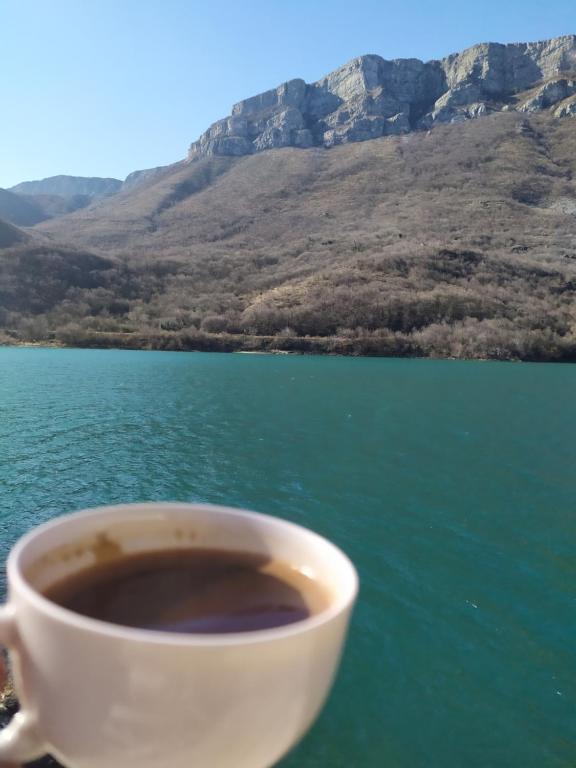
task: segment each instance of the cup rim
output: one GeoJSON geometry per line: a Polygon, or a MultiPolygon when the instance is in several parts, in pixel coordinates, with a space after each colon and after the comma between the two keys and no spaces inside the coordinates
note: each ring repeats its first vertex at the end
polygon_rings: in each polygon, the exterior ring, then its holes
{"type": "Polygon", "coordinates": [[[8,604],[13,601],[12,592],[22,593],[28,602],[43,613],[76,628],[126,640],[155,644],[202,647],[232,646],[259,643],[286,638],[314,629],[327,623],[351,607],[357,597],[359,582],[355,567],[347,555],[328,539],[306,527],[275,516],[244,509],[205,503],[165,502],[143,502],[100,506],[62,515],[36,526],[18,540],[9,553],[6,566],[9,591],[8,604]],[[230,633],[176,633],[159,630],[128,627],[85,616],[58,605],[45,597],[28,582],[21,570],[21,559],[30,543],[50,530],[65,526],[74,520],[105,516],[120,512],[168,512],[172,509],[223,512],[258,522],[265,521],[312,540],[335,555],[347,572],[348,587],[342,594],[335,597],[327,608],[308,618],[278,627],[230,633]]]}

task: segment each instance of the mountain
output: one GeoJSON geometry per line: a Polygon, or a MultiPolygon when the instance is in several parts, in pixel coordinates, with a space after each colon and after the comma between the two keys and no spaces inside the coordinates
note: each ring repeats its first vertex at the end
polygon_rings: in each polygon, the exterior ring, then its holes
{"type": "Polygon", "coordinates": [[[114,194],[119,191],[123,182],[115,178],[80,177],[60,175],[35,181],[26,181],[11,187],[9,191],[19,195],[56,195],[66,198],[81,195],[92,199],[96,199],[114,194]]]}
{"type": "Polygon", "coordinates": [[[90,319],[74,321],[94,330],[194,335],[197,330],[235,334],[235,344],[244,344],[239,335],[275,338],[274,344],[297,348],[338,349],[461,356],[564,357],[573,346],[576,323],[576,136],[571,120],[559,120],[545,113],[527,116],[510,111],[413,134],[339,146],[327,151],[321,148],[273,150],[243,157],[210,156],[182,166],[80,212],[36,226],[36,230],[61,242],[119,260],[130,273],[129,287],[90,297],[90,319]],[[118,314],[119,300],[126,309],[118,314]],[[305,341],[306,336],[325,340],[305,341]]]}
{"type": "Polygon", "coordinates": [[[484,43],[437,61],[424,62],[417,59],[386,60],[376,54],[358,57],[315,83],[307,84],[302,79],[293,79],[273,89],[234,104],[230,116],[213,124],[190,148],[189,160],[212,155],[239,156],[286,146],[305,148],[316,146],[330,147],[338,144],[409,133],[414,130],[429,129],[438,123],[457,122],[494,112],[511,110],[527,113],[549,109],[556,117],[576,115],[576,35],[569,35],[542,42],[513,44],[484,43]]]}
{"type": "Polygon", "coordinates": [[[4,189],[0,189],[0,217],[13,224],[21,226],[31,226],[47,218],[42,208],[34,201],[20,196],[4,189]]]}
{"type": "MultiPolygon", "coordinates": [[[[576,125],[543,99],[541,90],[551,80],[517,92],[503,108],[455,114],[458,119],[432,121],[432,131],[421,120],[430,113],[428,98],[415,125],[426,128],[362,141],[347,139],[329,146],[285,147],[232,155],[210,148],[172,166],[139,174],[112,197],[102,198],[83,210],[41,223],[34,228],[44,265],[49,265],[52,251],[59,254],[58,288],[41,292],[31,311],[25,308],[33,270],[20,256],[30,245],[0,251],[0,261],[11,258],[11,308],[3,323],[18,338],[51,338],[72,344],[195,349],[283,349],[327,352],[564,360],[576,360],[576,125]]],[[[573,37],[545,43],[516,46],[479,46],[441,63],[453,91],[489,88],[499,83],[495,61],[514,62],[503,81],[525,87],[537,66],[540,78],[567,64],[573,37]]],[[[49,279],[49,268],[42,267],[42,280],[49,279]]]]}
{"type": "Polygon", "coordinates": [[[44,220],[64,215],[88,206],[96,200],[115,194],[122,188],[123,182],[110,178],[91,178],[67,176],[56,176],[41,180],[23,182],[7,190],[0,190],[0,216],[18,225],[29,226],[44,220]]]}
{"type": "Polygon", "coordinates": [[[25,195],[17,194],[0,188],[0,215],[7,221],[20,226],[31,226],[47,219],[64,215],[88,206],[93,202],[92,198],[86,195],[76,195],[65,197],[58,195],[25,195]]]}

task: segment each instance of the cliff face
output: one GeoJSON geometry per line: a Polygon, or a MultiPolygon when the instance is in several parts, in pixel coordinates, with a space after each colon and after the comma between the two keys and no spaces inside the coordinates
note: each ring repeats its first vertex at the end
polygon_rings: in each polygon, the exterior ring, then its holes
{"type": "Polygon", "coordinates": [[[315,83],[309,84],[300,79],[291,80],[273,89],[235,104],[230,116],[213,124],[190,148],[189,160],[212,155],[245,155],[269,149],[290,146],[303,148],[334,145],[431,128],[438,123],[453,123],[477,117],[492,111],[516,110],[529,112],[550,109],[556,117],[576,115],[576,35],[570,35],[538,43],[502,44],[481,44],[438,61],[423,62],[417,59],[386,60],[376,55],[367,55],[355,59],[315,83]]]}

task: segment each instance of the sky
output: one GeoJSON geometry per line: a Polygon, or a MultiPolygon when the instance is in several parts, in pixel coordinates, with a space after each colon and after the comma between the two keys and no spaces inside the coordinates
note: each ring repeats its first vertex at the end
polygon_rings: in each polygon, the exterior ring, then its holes
{"type": "Polygon", "coordinates": [[[359,54],[375,53],[387,58],[414,57],[424,59],[439,58],[482,41],[512,42],[538,40],[576,32],[576,0],[479,0],[470,3],[459,0],[361,0],[217,0],[0,0],[0,187],[7,188],[19,182],[62,174],[124,178],[131,171],[175,162],[186,156],[188,146],[214,121],[227,115],[235,102],[298,76],[312,82],[359,54]]]}

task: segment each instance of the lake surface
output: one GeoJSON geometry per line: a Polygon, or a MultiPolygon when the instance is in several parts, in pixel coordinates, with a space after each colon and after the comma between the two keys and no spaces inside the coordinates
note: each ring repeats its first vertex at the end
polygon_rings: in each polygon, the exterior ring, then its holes
{"type": "Polygon", "coordinates": [[[14,540],[31,526],[61,513],[99,504],[144,500],[197,500],[243,506],[279,515],[311,527],[342,545],[359,567],[362,589],[342,670],[330,701],[316,727],[282,764],[282,768],[565,768],[576,764],[576,366],[471,362],[0,348],[0,532],[3,559],[14,540]]]}

